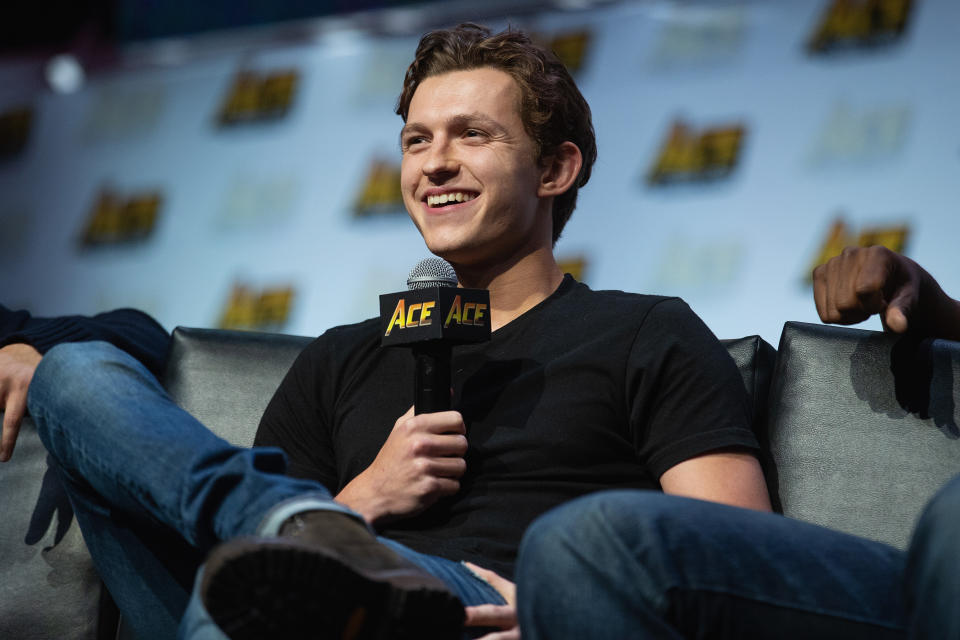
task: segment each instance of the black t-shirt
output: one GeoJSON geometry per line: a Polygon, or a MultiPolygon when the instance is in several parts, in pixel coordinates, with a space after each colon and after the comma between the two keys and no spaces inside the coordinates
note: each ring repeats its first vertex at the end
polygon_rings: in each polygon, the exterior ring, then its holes
{"type": "MultiPolygon", "coordinates": [[[[462,412],[470,446],[460,492],[413,517],[383,525],[379,532],[416,550],[456,560],[469,560],[510,577],[521,535],[534,518],[562,502],[598,490],[614,488],[659,489],[658,477],[673,465],[704,452],[729,447],[756,449],[744,387],[733,360],[697,316],[680,299],[593,290],[567,276],[554,294],[495,333],[489,343],[459,346],[453,349],[453,408],[462,412]]],[[[289,474],[316,479],[335,494],[372,462],[396,421],[413,403],[414,360],[408,349],[381,346],[377,318],[331,329],[304,350],[278,389],[261,420],[255,444],[280,446],[290,455],[289,474]]]]}

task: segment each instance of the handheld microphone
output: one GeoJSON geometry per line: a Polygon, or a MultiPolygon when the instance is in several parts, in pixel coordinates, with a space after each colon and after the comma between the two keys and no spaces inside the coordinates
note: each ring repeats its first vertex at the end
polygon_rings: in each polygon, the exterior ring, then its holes
{"type": "Polygon", "coordinates": [[[427,258],[419,262],[411,271],[407,279],[408,291],[380,296],[381,345],[386,346],[402,345],[412,347],[415,363],[414,405],[416,414],[448,410],[450,406],[451,366],[451,349],[454,344],[488,341],[491,334],[489,314],[489,292],[485,290],[458,288],[456,275],[450,264],[439,258],[427,258]]]}

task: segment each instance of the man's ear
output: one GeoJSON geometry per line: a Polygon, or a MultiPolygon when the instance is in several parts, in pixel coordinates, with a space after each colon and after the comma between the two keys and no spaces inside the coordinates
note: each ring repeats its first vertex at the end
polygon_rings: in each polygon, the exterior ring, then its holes
{"type": "Polygon", "coordinates": [[[542,197],[558,196],[567,191],[575,182],[582,166],[582,155],[579,149],[573,142],[565,141],[556,148],[553,153],[545,157],[537,196],[542,197]]]}

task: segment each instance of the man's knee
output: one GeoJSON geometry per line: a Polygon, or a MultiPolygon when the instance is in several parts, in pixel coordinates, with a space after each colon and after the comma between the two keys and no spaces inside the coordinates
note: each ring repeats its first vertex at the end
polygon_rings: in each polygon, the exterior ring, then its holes
{"type": "Polygon", "coordinates": [[[597,602],[603,602],[605,611],[629,612],[629,622],[639,618],[651,621],[667,600],[665,594],[677,581],[672,570],[671,523],[686,506],[683,501],[654,491],[629,490],[597,493],[572,501],[549,512],[534,522],[525,534],[520,548],[516,576],[521,624],[536,631],[533,637],[581,637],[587,632],[577,623],[596,619],[597,602]],[[570,615],[569,628],[562,623],[563,615],[570,615]]]}
{"type": "Polygon", "coordinates": [[[540,565],[558,567],[562,562],[600,559],[628,548],[644,547],[648,549],[663,545],[666,541],[664,534],[674,531],[670,523],[674,518],[678,505],[673,498],[654,491],[631,490],[602,492],[579,498],[552,510],[535,521],[526,532],[520,548],[519,565],[523,574],[523,566],[540,565]]]}
{"type": "Polygon", "coordinates": [[[932,536],[938,539],[946,541],[952,546],[960,535],[960,475],[950,481],[936,493],[926,506],[918,522],[916,534],[928,538],[932,536]]]}
{"type": "Polygon", "coordinates": [[[63,416],[93,410],[98,399],[118,388],[119,377],[153,378],[145,368],[129,354],[106,342],[94,341],[90,342],[66,343],[55,346],[46,353],[37,368],[28,392],[28,408],[40,427],[51,416],[63,416]]]}

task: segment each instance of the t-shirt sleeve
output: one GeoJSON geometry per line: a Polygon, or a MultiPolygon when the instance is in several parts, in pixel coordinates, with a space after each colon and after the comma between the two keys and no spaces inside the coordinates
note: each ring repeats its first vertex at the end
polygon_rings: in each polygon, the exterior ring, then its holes
{"type": "Polygon", "coordinates": [[[323,364],[328,361],[325,340],[322,336],[309,345],[300,354],[272,397],[261,419],[254,441],[254,446],[275,446],[284,450],[288,458],[288,475],[319,481],[332,492],[336,491],[337,477],[334,450],[330,433],[330,412],[326,408],[326,398],[331,395],[329,375],[323,369],[323,364]]]}
{"type": "Polygon", "coordinates": [[[671,298],[657,303],[644,318],[631,350],[628,368],[628,398],[632,398],[631,419],[641,460],[656,478],[678,463],[709,451],[723,449],[758,450],[757,440],[750,427],[750,410],[745,388],[733,359],[708,328],[681,299],[671,298]]]}

